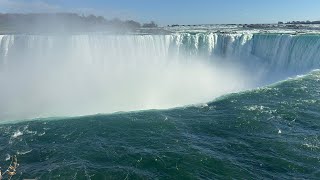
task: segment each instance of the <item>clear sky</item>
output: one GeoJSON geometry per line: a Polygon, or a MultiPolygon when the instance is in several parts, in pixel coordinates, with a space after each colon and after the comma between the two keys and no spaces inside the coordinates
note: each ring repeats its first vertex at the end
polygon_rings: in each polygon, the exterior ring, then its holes
{"type": "Polygon", "coordinates": [[[162,25],[173,24],[203,24],[226,23],[274,23],[280,21],[305,20],[320,20],[320,0],[0,0],[0,12],[21,12],[25,13],[30,12],[74,12],[86,14],[92,13],[98,15],[102,15],[109,19],[116,17],[123,19],[132,19],[143,22],[153,20],[162,25]]]}

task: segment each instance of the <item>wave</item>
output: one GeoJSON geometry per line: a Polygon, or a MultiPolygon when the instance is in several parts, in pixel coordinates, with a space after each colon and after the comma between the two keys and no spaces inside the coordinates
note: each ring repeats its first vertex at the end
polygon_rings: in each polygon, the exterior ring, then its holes
{"type": "Polygon", "coordinates": [[[74,116],[101,113],[147,109],[162,109],[206,102],[222,95],[262,86],[299,74],[303,74],[320,66],[320,36],[304,34],[297,35],[277,34],[254,34],[248,33],[234,34],[212,33],[178,33],[166,35],[105,35],[101,34],[71,35],[0,35],[0,81],[3,86],[0,91],[0,97],[5,100],[0,103],[0,119],[18,119],[59,116],[74,116]]]}

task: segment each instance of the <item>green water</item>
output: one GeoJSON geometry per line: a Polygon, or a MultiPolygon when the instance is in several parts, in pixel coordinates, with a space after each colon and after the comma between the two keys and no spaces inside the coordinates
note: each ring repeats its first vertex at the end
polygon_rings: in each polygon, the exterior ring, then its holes
{"type": "MultiPolygon", "coordinates": [[[[315,71],[305,76],[287,80],[270,86],[254,90],[226,96],[207,104],[167,110],[155,110],[107,115],[100,115],[51,120],[38,120],[0,126],[0,159],[3,160],[9,155],[17,154],[20,165],[15,179],[31,178],[46,179],[320,179],[320,71],[315,71]]],[[[5,160],[4,165],[10,163],[5,160]]]]}

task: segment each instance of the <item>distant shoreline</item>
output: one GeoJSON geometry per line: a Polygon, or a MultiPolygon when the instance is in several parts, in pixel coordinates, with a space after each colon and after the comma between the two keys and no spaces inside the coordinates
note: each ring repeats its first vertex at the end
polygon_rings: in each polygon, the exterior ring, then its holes
{"type": "MultiPolygon", "coordinates": [[[[285,23],[281,22],[268,24],[261,23],[257,24],[200,24],[196,25],[176,24],[160,27],[154,22],[146,23],[142,24],[133,20],[124,20],[116,19],[108,20],[101,16],[90,15],[86,16],[73,13],[40,13],[18,14],[0,14],[0,34],[75,34],[87,33],[120,34],[170,34],[172,29],[187,28],[200,28],[210,30],[215,26],[228,26],[224,29],[231,29],[235,27],[239,29],[248,30],[262,30],[285,29],[298,31],[309,30],[320,30],[320,21],[294,21],[285,23]]],[[[219,30],[219,27],[213,29],[219,30]]]]}

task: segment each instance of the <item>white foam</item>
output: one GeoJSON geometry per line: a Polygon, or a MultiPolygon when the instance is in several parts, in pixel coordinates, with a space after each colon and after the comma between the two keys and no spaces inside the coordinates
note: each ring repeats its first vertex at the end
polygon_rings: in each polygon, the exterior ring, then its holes
{"type": "Polygon", "coordinates": [[[319,66],[318,57],[320,57],[320,39],[317,35],[312,39],[306,36],[278,35],[255,35],[250,32],[240,32],[224,34],[208,32],[195,34],[185,33],[177,33],[166,35],[110,35],[96,34],[62,36],[30,35],[7,35],[1,36],[0,55],[0,82],[3,86],[0,90],[0,119],[20,119],[59,116],[72,116],[149,109],[162,109],[206,102],[224,94],[264,85],[263,77],[269,77],[268,81],[277,80],[279,72],[285,77],[294,74],[298,74],[319,66]]]}
{"type": "Polygon", "coordinates": [[[24,133],[19,130],[15,131],[17,132],[13,132],[15,133],[10,137],[15,138],[16,138],[23,135],[23,134],[24,133]]]}

